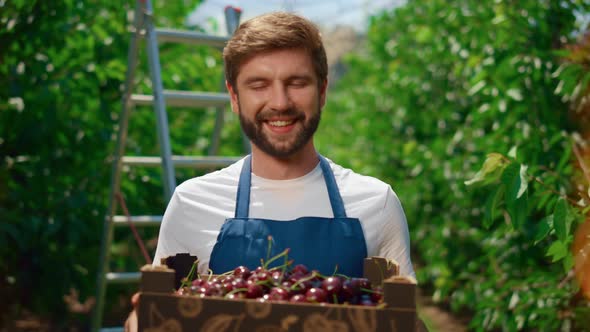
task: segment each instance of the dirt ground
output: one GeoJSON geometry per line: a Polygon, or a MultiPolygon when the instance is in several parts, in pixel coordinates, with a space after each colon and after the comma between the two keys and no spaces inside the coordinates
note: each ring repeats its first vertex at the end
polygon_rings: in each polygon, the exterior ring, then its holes
{"type": "Polygon", "coordinates": [[[417,299],[418,314],[425,324],[430,332],[466,332],[468,322],[464,319],[459,319],[450,313],[435,305],[428,297],[418,294],[417,299]]]}

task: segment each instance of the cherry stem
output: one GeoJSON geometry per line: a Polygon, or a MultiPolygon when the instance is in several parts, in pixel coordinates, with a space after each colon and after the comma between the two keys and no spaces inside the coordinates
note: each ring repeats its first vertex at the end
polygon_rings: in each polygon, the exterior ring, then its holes
{"type": "Polygon", "coordinates": [[[314,278],[320,274],[315,271],[312,271],[312,272],[309,276],[305,277],[303,277],[293,284],[290,288],[292,290],[297,289],[294,287],[299,287],[300,284],[304,282],[308,281],[314,278]]]}
{"type": "Polygon", "coordinates": [[[337,273],[339,265],[337,264],[336,263],[334,271],[332,275],[333,276],[337,275],[337,273]]]}
{"type": "Polygon", "coordinates": [[[270,258],[271,248],[273,239],[271,235],[269,235],[268,238],[267,255],[266,260],[268,261],[270,258]]]}
{"type": "Polygon", "coordinates": [[[275,256],[267,260],[263,265],[264,268],[267,269],[269,264],[282,257],[288,255],[290,249],[288,248],[283,251],[275,256]]]}
{"type": "Polygon", "coordinates": [[[224,297],[229,297],[227,296],[232,295],[236,293],[243,292],[247,291],[247,288],[237,288],[227,293],[224,297]]]}
{"type": "Polygon", "coordinates": [[[210,269],[208,269],[209,274],[208,275],[207,281],[210,281],[213,275],[213,271],[210,269]]]}
{"type": "Polygon", "coordinates": [[[232,270],[225,272],[219,275],[220,276],[224,276],[233,274],[234,271],[232,270]]]}
{"type": "MultiPolygon", "coordinates": [[[[182,284],[181,282],[180,288],[190,285],[190,284],[194,278],[193,277],[194,274],[197,269],[198,264],[199,260],[198,259],[194,261],[188,274],[185,278],[182,279],[182,284]]],[[[201,278],[200,277],[197,271],[197,278],[201,278]]]]}
{"type": "Polygon", "coordinates": [[[370,289],[364,288],[360,288],[361,290],[362,291],[367,293],[382,294],[382,291],[378,291],[370,289]]]}

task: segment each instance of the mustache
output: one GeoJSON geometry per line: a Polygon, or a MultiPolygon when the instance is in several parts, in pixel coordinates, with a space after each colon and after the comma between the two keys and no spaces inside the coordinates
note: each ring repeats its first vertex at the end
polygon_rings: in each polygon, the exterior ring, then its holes
{"type": "Polygon", "coordinates": [[[305,118],[305,114],[295,108],[289,108],[284,110],[278,111],[270,109],[262,111],[255,116],[256,121],[260,122],[274,118],[281,118],[283,117],[298,120],[302,120],[305,118]]]}

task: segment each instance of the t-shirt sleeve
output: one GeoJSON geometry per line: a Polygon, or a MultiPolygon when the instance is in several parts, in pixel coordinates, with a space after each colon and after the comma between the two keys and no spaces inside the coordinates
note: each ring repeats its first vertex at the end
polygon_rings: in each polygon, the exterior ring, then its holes
{"type": "Polygon", "coordinates": [[[410,254],[410,239],[407,221],[404,211],[398,197],[389,186],[388,191],[383,209],[382,208],[383,227],[381,233],[379,252],[378,256],[384,257],[389,259],[393,259],[399,263],[400,267],[400,274],[404,276],[410,276],[416,278],[412,264],[410,254]]]}
{"type": "Polygon", "coordinates": [[[185,219],[182,209],[181,201],[177,192],[175,191],[167,206],[161,224],[159,232],[157,247],[154,259],[154,265],[160,265],[160,259],[179,253],[187,252],[187,247],[186,249],[177,237],[177,234],[183,234],[182,229],[185,223],[181,222],[185,219]]]}

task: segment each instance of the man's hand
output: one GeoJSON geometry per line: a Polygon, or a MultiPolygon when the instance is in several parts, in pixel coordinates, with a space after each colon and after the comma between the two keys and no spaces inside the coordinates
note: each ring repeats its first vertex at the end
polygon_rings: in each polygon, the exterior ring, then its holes
{"type": "Polygon", "coordinates": [[[139,301],[139,293],[135,293],[131,298],[131,303],[133,307],[133,310],[128,317],[125,323],[124,328],[126,332],[136,332],[138,331],[138,327],[137,308],[139,301]]]}

